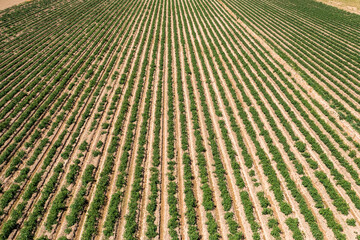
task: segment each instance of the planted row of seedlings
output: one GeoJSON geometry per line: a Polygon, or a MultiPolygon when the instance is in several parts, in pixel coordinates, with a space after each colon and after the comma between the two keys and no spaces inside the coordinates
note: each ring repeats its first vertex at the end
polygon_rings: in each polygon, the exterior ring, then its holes
{"type": "MultiPolygon", "coordinates": [[[[187,25],[184,13],[181,8],[181,3],[176,3],[178,4],[177,8],[178,20],[182,21],[179,28],[183,29],[180,33],[180,37],[182,46],[185,68],[185,77],[186,81],[183,81],[185,92],[185,98],[187,98],[187,104],[186,108],[188,109],[187,115],[191,116],[192,121],[188,120],[189,125],[192,127],[188,129],[190,136],[189,140],[190,146],[190,156],[184,156],[184,164],[192,160],[193,170],[196,181],[200,180],[200,182],[194,183],[196,198],[199,198],[198,202],[202,204],[199,210],[199,219],[198,224],[202,227],[199,227],[199,233],[201,230],[201,234],[205,234],[214,239],[218,238],[222,235],[226,235],[226,230],[224,225],[219,222],[219,218],[222,217],[220,211],[221,211],[219,195],[215,195],[214,184],[214,178],[208,169],[207,161],[209,160],[209,151],[205,147],[206,142],[202,139],[207,139],[204,135],[204,126],[200,126],[199,110],[201,107],[196,100],[195,92],[192,83],[195,78],[194,71],[198,70],[196,65],[192,65],[191,63],[195,64],[193,51],[190,52],[188,43],[189,39],[189,32],[184,32],[184,29],[180,27],[187,25]],[[219,208],[214,205],[219,203],[219,208]],[[203,232],[207,230],[207,233],[203,232]],[[195,146],[193,145],[195,141],[195,146]],[[195,149],[196,155],[194,152],[195,149]]],[[[189,232],[189,235],[196,236],[197,232],[189,232]]]]}
{"type": "MultiPolygon", "coordinates": [[[[97,131],[95,136],[93,135],[88,136],[85,134],[83,134],[86,140],[86,137],[94,139],[88,147],[85,147],[85,149],[88,148],[82,161],[86,163],[91,159],[100,159],[100,157],[97,157],[99,153],[103,152],[105,148],[104,147],[107,143],[108,138],[108,134],[104,135],[104,131],[97,131]],[[90,151],[94,148],[95,150],[90,151]]],[[[112,81],[110,86],[109,84],[106,88],[109,92],[109,85],[112,90],[109,93],[114,105],[119,97],[115,94],[121,94],[122,86],[121,82],[119,88],[115,92],[115,84],[118,82],[112,81]]],[[[117,57],[115,53],[110,63],[107,67],[107,73],[103,77],[104,80],[110,79],[111,72],[114,70],[114,66],[116,66],[117,57]]],[[[105,114],[105,110],[112,109],[108,103],[105,108],[102,112],[100,122],[105,122],[110,120],[110,125],[114,118],[109,116],[111,115],[105,114]]],[[[102,99],[108,95],[104,91],[98,95],[103,96],[102,99]]],[[[85,130],[89,129],[90,121],[88,121],[85,130]]],[[[100,101],[98,101],[98,109],[102,106],[100,101]]],[[[103,124],[101,125],[97,125],[98,128],[103,128],[103,124]]],[[[118,52],[120,51],[120,47],[123,44],[120,44],[117,51],[118,52]]],[[[122,39],[122,43],[125,42],[126,38],[122,39]]],[[[87,142],[85,139],[82,143],[82,145],[87,142]]],[[[70,232],[70,229],[66,229],[65,228],[66,232],[70,232]]],[[[78,141],[79,145],[81,141],[78,141]]],[[[94,160],[90,161],[94,163],[94,160]]],[[[100,165],[97,162],[96,165],[100,165]]],[[[41,227],[39,231],[41,232],[41,227]]],[[[80,146],[81,148],[84,146],[80,146]]],[[[140,9],[136,10],[139,11],[140,9]]],[[[127,30],[130,31],[130,29],[127,30]]]]}
{"type": "MultiPolygon", "coordinates": [[[[129,122],[126,135],[127,136],[122,139],[126,140],[124,142],[123,149],[127,149],[131,150],[132,141],[132,137],[128,134],[133,134],[133,130],[136,126],[135,122],[137,118],[137,115],[142,94],[142,88],[145,87],[144,79],[143,79],[146,73],[146,63],[145,61],[141,67],[141,74],[139,79],[143,80],[138,82],[137,90],[134,96],[134,102],[132,106],[129,122]]],[[[121,200],[122,194],[116,194],[111,197],[110,204],[107,215],[104,227],[105,229],[104,234],[108,236],[112,235],[114,232],[114,230],[116,222],[116,217],[119,213],[118,206],[119,203],[118,200],[121,200]],[[120,198],[116,198],[117,195],[120,198]]],[[[126,116],[122,115],[124,116],[119,115],[118,121],[116,124],[117,126],[114,130],[114,135],[108,150],[108,155],[114,155],[117,151],[116,149],[117,145],[116,141],[120,140],[116,135],[120,134],[122,125],[120,121],[126,116]]],[[[129,80],[132,85],[136,83],[137,77],[136,73],[139,66],[140,58],[141,55],[137,55],[137,58],[135,62],[135,66],[129,80]]],[[[130,154],[125,150],[122,155],[118,156],[121,160],[119,168],[121,170],[125,165],[125,169],[127,168],[125,160],[125,154],[130,154]]],[[[91,234],[95,234],[96,228],[95,231],[87,225],[87,222],[85,222],[85,228],[81,238],[86,238],[89,234],[85,230],[89,227],[88,230],[91,234]]],[[[149,56],[151,42],[150,37],[147,40],[145,59],[149,56]]],[[[127,111],[124,109],[129,107],[128,99],[124,98],[122,109],[121,113],[125,114],[127,111]]],[[[150,27],[150,23],[155,25],[155,22],[148,20],[146,24],[148,29],[150,27]]],[[[143,49],[141,46],[144,46],[146,38],[143,38],[139,49],[143,49]]],[[[115,185],[125,184],[125,182],[121,183],[120,178],[118,178],[115,185]]],[[[158,7],[158,4],[152,3],[152,8],[158,7]]],[[[99,211],[102,205],[97,205],[97,211],[99,211]]],[[[98,203],[95,198],[92,203],[98,203]]],[[[154,16],[154,11],[152,11],[152,16],[154,16]]],[[[152,29],[150,33],[154,30],[152,29]]],[[[89,215],[87,217],[89,220],[89,215]]],[[[90,208],[92,207],[90,204],[90,208]]]]}
{"type": "Polygon", "coordinates": [[[163,30],[165,29],[162,24],[164,24],[165,6],[164,2],[161,1],[159,8],[160,13],[157,17],[157,24],[155,37],[153,41],[151,61],[150,60],[146,76],[149,82],[144,100],[142,113],[142,121],[139,127],[137,148],[133,149],[138,151],[132,157],[133,159],[131,164],[135,165],[134,168],[134,175],[130,191],[127,206],[126,221],[124,225],[124,231],[120,228],[119,236],[122,232],[124,239],[135,239],[139,236],[140,224],[140,213],[143,209],[144,205],[141,204],[141,198],[144,197],[144,177],[148,169],[145,168],[145,162],[150,160],[147,156],[151,156],[152,152],[151,146],[153,132],[150,132],[150,120],[155,111],[153,111],[155,99],[157,98],[156,92],[159,83],[162,79],[157,77],[156,71],[159,63],[160,53],[159,49],[164,47],[164,42],[160,40],[165,33],[163,30]]]}
{"type": "MultiPolygon", "coordinates": [[[[22,107],[27,106],[23,104],[25,104],[30,101],[29,101],[31,96],[32,98],[36,96],[33,93],[35,93],[32,91],[31,94],[24,99],[27,99],[27,101],[20,102],[23,103],[14,110],[20,111],[22,109],[22,107]]],[[[64,46],[59,51],[57,51],[57,55],[54,56],[58,56],[61,55],[63,57],[63,56],[70,56],[71,54],[70,55],[67,55],[69,53],[69,51],[64,51],[66,49],[64,46]],[[62,54],[60,54],[62,52],[62,54]]],[[[55,58],[55,60],[50,58],[53,63],[53,65],[50,65],[49,68],[46,69],[51,69],[51,66],[56,66],[54,64],[57,64],[61,58],[60,57],[59,59],[55,58]]],[[[37,82],[39,82],[40,78],[36,78],[37,75],[36,74],[31,74],[30,78],[27,79],[35,79],[37,82]]],[[[78,47],[82,45],[79,45],[73,49],[72,55],[73,54],[78,51],[78,47]]],[[[27,87],[28,90],[28,88],[30,89],[36,86],[36,85],[32,85],[27,87]]],[[[12,109],[12,104],[5,105],[8,107],[10,107],[9,109],[12,109]]],[[[41,76],[45,76],[46,75],[46,71],[45,72],[43,71],[41,76]]],[[[51,62],[48,62],[47,64],[42,65],[40,64],[40,66],[44,67],[51,62]]],[[[77,36],[76,35],[72,37],[72,40],[76,39],[77,36]]],[[[45,83],[48,81],[49,78],[45,82],[44,81],[40,81],[47,86],[45,83]]],[[[68,61],[70,60],[70,57],[64,58],[68,61]]],[[[85,39],[81,42],[82,44],[86,42],[85,39]]],[[[58,68],[55,68],[58,71],[59,69],[61,69],[59,66],[58,68]]],[[[10,118],[7,118],[6,121],[9,121],[10,120],[10,118]]],[[[19,92],[19,90],[18,91],[13,91],[13,93],[19,92]]],[[[19,101],[17,101],[17,102],[13,101],[14,103],[19,103],[19,101]]],[[[39,91],[41,88],[34,88],[37,89],[39,91]]],[[[74,41],[74,44],[77,43],[77,41],[74,41]]],[[[18,114],[15,112],[15,116],[18,114]]],[[[83,50],[87,48],[87,46],[83,50]]],[[[40,87],[44,87],[44,86],[40,86],[40,87]]],[[[78,38],[80,40],[81,38],[78,38]]],[[[63,62],[66,62],[66,61],[63,61],[63,62]]],[[[44,59],[42,61],[44,61],[44,59]]],[[[83,59],[82,61],[84,61],[83,59]]],[[[74,63],[74,61],[72,61],[74,63]]],[[[58,41],[61,42],[61,41],[58,41]]]]}
{"type": "MultiPolygon", "coordinates": [[[[79,151],[85,151],[84,161],[87,162],[87,161],[94,162],[94,159],[96,159],[95,164],[100,166],[96,168],[96,177],[98,175],[102,166],[101,163],[101,158],[103,155],[98,156],[107,149],[109,144],[108,138],[110,130],[101,130],[96,132],[95,136],[91,137],[97,140],[92,141],[90,145],[86,142],[86,134],[84,140],[79,147],[79,151]],[[96,150],[89,151],[94,148],[96,150]]],[[[96,127],[102,129],[105,124],[112,124],[114,119],[115,115],[112,111],[115,109],[118,103],[117,103],[120,97],[119,95],[125,90],[124,82],[119,81],[119,87],[115,88],[114,84],[118,83],[112,80],[112,85],[108,85],[107,88],[114,89],[110,93],[112,101],[111,105],[106,103],[105,109],[102,110],[101,113],[96,113],[95,116],[98,115],[99,121],[104,123],[100,125],[100,122],[95,126],[92,123],[90,128],[90,121],[87,127],[91,133],[91,127],[96,127]],[[105,110],[107,110],[107,114],[105,114],[105,110]],[[110,121],[110,123],[106,123],[106,121],[110,121]]],[[[80,209],[82,210],[77,217],[76,221],[71,223],[69,221],[67,227],[71,227],[83,219],[85,209],[80,209]]],[[[113,68],[117,62],[115,55],[112,61],[112,70],[109,71],[107,78],[110,78],[111,73],[116,68],[113,68]]],[[[131,38],[125,41],[126,37],[121,43],[128,41],[128,44],[132,43],[131,38]]],[[[91,188],[91,185],[87,195],[91,195],[93,188],[91,188]]],[[[67,233],[71,232],[70,228],[64,228],[67,233]]],[[[128,36],[131,29],[130,27],[125,35],[128,36]]],[[[98,106],[98,109],[102,107],[101,101],[98,106]]],[[[83,207],[87,207],[86,202],[83,202],[83,207]]],[[[116,52],[120,53],[120,48],[121,44],[116,52]]],[[[126,50],[124,48],[122,54],[125,54],[126,50]]],[[[76,232],[77,228],[77,224],[74,229],[76,232]]],[[[77,195],[82,198],[84,196],[77,195]]],[[[65,227],[64,223],[61,227],[65,227]]],[[[106,93],[103,98],[106,96],[108,95],[106,93]]],[[[140,7],[137,11],[140,11],[140,7]]],[[[57,231],[61,233],[61,230],[57,231]]]]}
{"type": "MultiPolygon", "coordinates": [[[[162,24],[161,47],[158,54],[160,57],[156,63],[159,67],[156,74],[156,78],[158,79],[158,85],[156,91],[156,98],[155,103],[152,109],[152,120],[149,121],[153,126],[149,129],[149,133],[153,132],[153,138],[149,139],[152,153],[147,154],[148,157],[152,156],[147,162],[147,174],[146,179],[144,179],[145,194],[142,196],[143,206],[140,213],[138,222],[139,228],[139,237],[142,238],[147,237],[152,239],[160,235],[159,232],[159,216],[156,216],[156,212],[159,207],[160,175],[160,166],[162,157],[161,152],[162,141],[163,141],[161,134],[162,122],[161,124],[163,108],[163,86],[164,70],[163,72],[164,64],[164,55],[166,38],[165,27],[166,24],[162,24]]],[[[162,22],[165,22],[166,14],[162,14],[163,19],[162,22]]],[[[165,6],[162,10],[165,11],[165,6]]]]}
{"type": "MultiPolygon", "coordinates": [[[[344,145],[343,141],[340,139],[336,133],[336,132],[329,130],[329,126],[325,126],[327,125],[323,123],[325,122],[318,119],[320,119],[318,116],[317,119],[321,122],[324,127],[334,139],[336,139],[338,143],[340,148],[341,148],[340,151],[345,150],[349,150],[348,146],[344,145]]],[[[327,117],[328,113],[318,105],[316,105],[327,117]]],[[[329,117],[330,120],[334,123],[336,123],[333,118],[329,117]]],[[[311,109],[311,113],[315,115],[316,116],[314,111],[312,110],[311,109]]],[[[353,153],[349,154],[353,157],[354,157],[354,155],[353,153]]],[[[306,107],[310,106],[308,104],[304,106],[308,106],[306,107]]],[[[298,94],[297,94],[298,96],[300,95],[298,94]]],[[[304,100],[301,101],[304,102],[304,100]]],[[[347,140],[346,138],[345,140],[347,140]]],[[[354,143],[353,141],[352,143],[354,143]]],[[[339,129],[340,131],[340,128],[339,129]]]]}
{"type": "MultiPolygon", "coordinates": [[[[30,159],[28,163],[28,165],[32,165],[35,159],[30,159]]],[[[26,172],[25,171],[25,173],[26,173],[26,172]]]]}
{"type": "MultiPolygon", "coordinates": [[[[172,50],[174,43],[171,32],[174,27],[174,13],[171,13],[171,20],[168,24],[167,30],[167,65],[165,83],[165,94],[167,95],[164,99],[164,104],[168,104],[165,110],[166,117],[164,117],[164,140],[166,139],[166,144],[163,149],[163,165],[164,175],[166,174],[167,179],[164,183],[165,189],[162,190],[167,192],[167,198],[161,200],[167,204],[168,204],[168,208],[162,207],[162,210],[168,209],[169,220],[162,215],[162,222],[165,223],[167,222],[168,234],[172,239],[178,239],[183,236],[182,225],[180,225],[180,216],[179,211],[181,206],[179,200],[179,187],[177,182],[179,178],[178,166],[179,162],[177,161],[179,152],[176,149],[176,140],[175,123],[174,85],[173,62],[172,50]]],[[[170,10],[171,6],[169,1],[168,6],[168,10],[170,10]]]]}
{"type": "MultiPolygon", "coordinates": [[[[76,139],[78,135],[80,135],[81,132],[83,127],[86,123],[86,118],[87,120],[90,114],[91,116],[91,112],[95,102],[96,102],[96,98],[100,93],[104,86],[104,79],[103,80],[101,84],[101,81],[98,87],[97,87],[93,97],[89,104],[85,104],[86,106],[87,107],[82,110],[83,114],[82,113],[81,116],[81,121],[77,121],[80,120],[80,118],[74,122],[79,122],[73,126],[75,127],[77,125],[76,131],[74,131],[71,137],[71,143],[66,146],[65,151],[71,151],[71,146],[76,143],[76,139]]],[[[106,64],[105,67],[106,67],[112,62],[108,62],[108,60],[110,60],[110,55],[108,55],[105,59],[106,64]]],[[[101,79],[101,78],[106,78],[106,75],[100,74],[98,75],[96,72],[95,77],[101,79]]],[[[66,159],[68,154],[64,154],[64,151],[61,155],[61,157],[66,159]]],[[[90,96],[92,95],[91,93],[90,96]]]]}
{"type": "MultiPolygon", "coordinates": [[[[6,158],[11,156],[10,154],[15,150],[16,144],[17,143],[12,143],[7,149],[3,151],[2,157],[4,157],[4,162],[6,158]]],[[[34,117],[39,117],[41,113],[45,112],[44,109],[40,109],[36,112],[39,113],[37,116],[35,112],[35,114],[30,122],[27,122],[25,126],[27,130],[31,131],[33,125],[31,121],[36,121],[35,120],[36,118],[34,117]]],[[[44,98],[45,103],[43,104],[47,103],[49,106],[52,101],[48,101],[55,99],[56,95],[54,94],[58,94],[60,92],[60,88],[54,92],[50,96],[48,99],[44,98]]],[[[74,70],[78,69],[76,67],[73,71],[67,74],[65,79],[64,80],[60,82],[60,87],[65,88],[65,86],[64,81],[66,82],[70,77],[74,75],[74,70]]],[[[23,130],[18,136],[19,137],[15,138],[16,142],[19,142],[17,145],[20,145],[21,142],[20,142],[21,138],[23,138],[25,134],[23,130]]],[[[80,55],[84,59],[89,56],[90,52],[86,52],[89,54],[85,54],[79,55],[80,58],[80,55]]],[[[21,116],[28,116],[29,114],[28,108],[21,116]]],[[[79,68],[83,60],[74,65],[74,66],[79,68]]],[[[38,106],[36,101],[30,105],[36,108],[36,106],[38,106]]],[[[76,63],[76,58],[75,57],[72,61],[72,65],[76,63]]],[[[61,75],[57,75],[56,79],[60,79],[61,75]]],[[[40,99],[46,95],[40,95],[38,99],[40,99]]],[[[62,75],[63,74],[66,72],[62,71],[62,75]]],[[[66,59],[70,59],[70,55],[69,57],[66,59]]],[[[15,125],[14,128],[17,126],[19,125],[15,125]]],[[[89,45],[86,49],[90,47],[89,45]]],[[[36,124],[38,121],[34,123],[36,124]]]]}
{"type": "MultiPolygon", "coordinates": [[[[216,133],[211,131],[212,127],[210,117],[209,110],[206,109],[205,99],[202,87],[199,81],[197,81],[198,90],[202,96],[200,97],[202,108],[203,106],[205,115],[207,128],[210,135],[210,139],[214,139],[214,140],[211,140],[210,144],[212,152],[215,162],[215,171],[222,199],[222,204],[226,212],[225,217],[226,222],[229,228],[230,236],[235,235],[241,236],[243,234],[237,231],[239,227],[237,222],[233,220],[235,216],[239,222],[240,217],[237,209],[230,210],[232,204],[231,202],[236,199],[236,195],[233,191],[233,182],[231,179],[227,179],[224,174],[225,172],[223,164],[221,160],[221,153],[225,154],[216,149],[220,148],[218,144],[215,140],[216,133]],[[230,191],[227,188],[227,184],[229,185],[230,191]]],[[[200,54],[201,63],[202,65],[200,68],[203,72],[205,68],[204,60],[201,57],[202,57],[200,54]]],[[[243,223],[240,222],[242,229],[246,231],[248,230],[244,228],[243,223]]],[[[199,45],[195,44],[197,52],[199,51],[199,45]]],[[[205,75],[209,75],[208,74],[205,70],[205,75]]],[[[195,61],[194,55],[192,60],[195,61]]],[[[214,112],[210,111],[210,113],[215,114],[214,112]]],[[[215,106],[214,109],[218,109],[215,106]]],[[[215,105],[217,103],[214,101],[215,105]]],[[[199,79],[199,77],[196,78],[199,79]]]]}
{"type": "Polygon", "coordinates": [[[51,11],[49,11],[51,8],[65,10],[70,4],[70,3],[63,1],[54,2],[54,1],[43,0],[43,1],[34,2],[26,4],[16,5],[10,8],[8,8],[2,11],[1,18],[2,19],[1,26],[4,31],[4,34],[1,38],[1,43],[5,45],[9,42],[9,37],[11,40],[15,40],[22,35],[26,35],[25,32],[33,30],[35,26],[45,19],[38,13],[43,13],[47,16],[51,17],[51,11]],[[28,21],[31,27],[32,28],[27,28],[24,24],[28,21]]]}
{"type": "MultiPolygon", "coordinates": [[[[327,101],[329,105],[337,111],[341,118],[349,122],[355,130],[359,131],[358,124],[359,119],[358,110],[359,110],[354,102],[357,98],[346,96],[350,92],[343,87],[339,88],[334,86],[333,83],[329,83],[334,77],[324,77],[326,66],[319,67],[315,66],[313,62],[307,62],[306,60],[307,56],[302,55],[299,51],[298,43],[287,44],[287,47],[284,47],[282,42],[274,38],[272,34],[268,32],[270,30],[263,29],[260,25],[256,23],[249,23],[249,25],[271,45],[279,55],[293,66],[295,70],[299,72],[304,79],[323,99],[327,101]],[[317,81],[312,80],[317,78],[317,81]],[[332,94],[328,94],[329,91],[332,94]]],[[[270,29],[278,26],[281,23],[278,22],[274,25],[268,25],[270,29]]],[[[335,61],[333,64],[336,66],[345,61],[335,61]]],[[[348,83],[352,78],[346,78],[342,83],[348,83]]],[[[234,12],[240,11],[237,4],[234,12]]],[[[303,41],[296,41],[301,44],[303,41]]],[[[309,43],[307,47],[312,46],[309,43]]],[[[265,22],[262,26],[267,25],[265,22]]],[[[284,19],[280,22],[284,22],[284,19]]],[[[290,23],[285,25],[291,25],[290,23]]],[[[309,35],[308,33],[303,35],[309,35]]],[[[343,67],[340,71],[344,69],[343,67]]]]}
{"type": "MultiPolygon", "coordinates": [[[[227,135],[227,131],[224,120],[220,120],[219,123],[221,129],[222,135],[225,141],[225,145],[229,156],[231,160],[231,166],[234,172],[235,178],[233,181],[235,186],[236,184],[240,189],[245,187],[245,183],[240,174],[240,166],[236,160],[236,155],[241,155],[236,149],[232,148],[231,144],[232,138],[227,135]]],[[[249,210],[253,207],[249,208],[245,208],[245,214],[247,217],[251,226],[247,227],[252,229],[254,233],[253,238],[257,239],[261,236],[256,232],[260,229],[258,223],[256,223],[254,213],[249,210]]],[[[240,193],[242,202],[246,207],[253,206],[249,198],[249,194],[245,191],[240,193]]],[[[242,143],[241,145],[244,150],[242,153],[245,159],[249,158],[247,150],[241,138],[239,139],[242,143]]],[[[251,180],[249,181],[245,175],[245,180],[251,184],[251,180]]],[[[226,100],[227,107],[229,103],[226,100]]],[[[212,94],[214,99],[215,93],[212,94]]],[[[208,56],[209,52],[205,52],[208,56]]],[[[213,64],[212,69],[215,70],[213,64]]],[[[219,77],[215,75],[215,79],[219,77]]],[[[247,164],[248,166],[252,166],[248,163],[247,164]]],[[[251,194],[255,197],[253,193],[251,194]]],[[[210,89],[211,91],[211,84],[210,89]]],[[[230,169],[230,167],[227,168],[230,169]]],[[[237,200],[239,202],[241,201],[237,200]]]]}
{"type": "MultiPolygon", "coordinates": [[[[211,198],[208,184],[202,185],[206,187],[201,190],[201,183],[198,182],[198,177],[200,173],[195,166],[197,157],[195,151],[195,146],[193,149],[194,140],[192,120],[197,121],[191,116],[190,105],[192,104],[186,94],[187,89],[185,83],[186,79],[190,79],[190,67],[185,46],[183,28],[183,24],[180,17],[177,2],[172,1],[171,10],[173,25],[172,29],[174,49],[174,58],[172,66],[174,69],[174,80],[175,102],[175,112],[177,120],[176,129],[176,139],[178,168],[179,193],[179,205],[183,206],[179,208],[180,226],[183,231],[181,235],[187,236],[191,239],[198,239],[200,235],[204,237],[210,237],[206,228],[206,224],[210,224],[213,228],[208,232],[215,233],[213,237],[217,238],[217,224],[213,221],[215,220],[210,210],[206,215],[204,207],[208,201],[203,198],[201,191],[205,191],[207,195],[206,198],[211,198]]],[[[202,181],[207,180],[205,175],[202,175],[202,181]]]]}
{"type": "MultiPolygon", "coordinates": [[[[102,163],[103,163],[102,158],[106,156],[105,154],[101,154],[98,158],[98,153],[106,153],[111,146],[112,142],[109,141],[109,133],[113,131],[115,116],[118,116],[118,111],[112,112],[116,109],[121,109],[118,106],[121,101],[118,100],[124,98],[124,92],[127,87],[127,82],[122,80],[118,82],[119,87],[111,86],[111,88],[115,90],[110,98],[112,99],[111,104],[106,104],[105,109],[101,110],[101,113],[96,113],[95,115],[99,122],[94,126],[92,122],[90,127],[89,132],[93,132],[91,129],[95,127],[104,129],[104,125],[111,125],[110,129],[106,130],[96,131],[95,141],[93,141],[89,149],[93,149],[92,154],[88,153],[87,157],[88,161],[95,158],[98,160],[97,163],[99,165],[96,177],[97,175],[98,177],[103,166],[102,163]],[[105,122],[104,123],[100,125],[101,122],[105,122]],[[108,120],[111,123],[107,123],[108,120]],[[107,112],[107,114],[104,113],[107,112]]],[[[131,37],[128,41],[127,46],[122,53],[122,57],[118,59],[120,62],[123,57],[127,54],[127,50],[131,44],[134,44],[131,37]]],[[[84,221],[84,213],[86,212],[86,208],[82,212],[81,217],[78,218],[76,222],[71,225],[72,226],[80,221],[80,228],[83,219],[84,221]]],[[[87,195],[90,196],[89,202],[91,200],[92,192],[96,189],[91,187],[87,195]]],[[[73,230],[79,235],[77,224],[73,230]]],[[[130,92],[127,89],[126,96],[128,96],[130,92]]],[[[103,107],[100,102],[98,109],[103,107]]],[[[114,84],[118,81],[112,80],[114,84]]],[[[138,24],[141,18],[138,18],[138,24]]],[[[137,28],[135,24],[133,29],[137,28]]],[[[126,35],[129,35],[129,29],[126,35]]],[[[140,7],[137,11],[141,11],[140,7]]],[[[85,203],[84,207],[88,207],[85,203]]],[[[116,64],[115,60],[113,64],[116,64]]],[[[109,77],[111,74],[109,72],[109,77]]],[[[65,227],[64,225],[61,227],[65,227]]]]}
{"type": "MultiPolygon", "coordinates": [[[[44,68],[44,65],[38,64],[38,62],[42,62],[48,59],[48,55],[44,54],[56,50],[48,46],[52,43],[54,45],[60,41],[66,39],[65,32],[70,30],[78,22],[71,22],[71,19],[76,18],[75,13],[77,12],[81,14],[86,8],[91,8],[94,4],[99,5],[100,2],[94,2],[84,5],[80,5],[71,9],[67,9],[69,13],[65,14],[64,18],[71,23],[61,29],[59,25],[58,28],[50,28],[39,26],[39,28],[45,30],[44,37],[37,32],[32,39],[28,40],[28,41],[33,43],[37,34],[36,44],[29,44],[25,46],[20,45],[24,43],[25,39],[19,40],[19,46],[16,44],[12,45],[13,48],[19,50],[20,54],[13,54],[12,48],[8,50],[10,56],[4,56],[5,61],[4,62],[13,67],[2,66],[5,68],[2,72],[2,80],[1,89],[3,90],[1,96],[3,97],[8,91],[13,90],[19,83],[24,86],[30,81],[14,81],[16,77],[25,76],[37,68],[44,68]],[[46,49],[43,51],[40,49],[42,48],[46,49]],[[54,42],[54,39],[59,40],[54,42]],[[22,59],[20,62],[18,58],[22,59]],[[27,60],[33,60],[30,62],[27,60]],[[14,71],[15,68],[18,71],[14,71]]],[[[5,95],[8,99],[8,94],[5,95]]],[[[53,13],[57,15],[60,13],[53,13]]],[[[24,35],[28,37],[28,34],[24,35]]]]}
{"type": "MultiPolygon", "coordinates": [[[[270,3],[263,3],[257,2],[246,5],[247,10],[250,10],[252,8],[258,8],[259,11],[263,11],[264,7],[267,5],[270,13],[273,17],[270,21],[281,18],[290,24],[285,28],[293,28],[296,32],[302,33],[301,38],[305,40],[306,42],[310,41],[314,43],[314,46],[308,46],[308,48],[319,47],[315,50],[320,51],[328,48],[332,49],[333,53],[340,53],[336,55],[329,51],[324,51],[328,54],[337,58],[342,58],[348,61],[339,63],[340,64],[349,67],[353,64],[358,65],[355,58],[356,48],[353,47],[357,42],[346,40],[346,34],[351,34],[356,33],[344,28],[341,29],[342,33],[341,34],[327,31],[326,34],[328,35],[321,35],[320,32],[325,32],[326,30],[320,28],[333,23],[325,22],[310,25],[306,23],[301,25],[299,23],[304,21],[304,17],[294,18],[296,14],[288,9],[282,9],[275,5],[270,3]],[[344,43],[349,44],[349,48],[348,53],[340,47],[342,43],[344,43]],[[327,46],[319,44],[320,40],[326,41],[327,46]],[[310,31],[315,29],[320,31],[318,32],[315,31],[311,32],[310,31]],[[310,39],[310,36],[313,36],[317,38],[310,39]],[[332,34],[332,38],[327,37],[332,34]]],[[[283,23],[277,23],[274,27],[278,26],[283,25],[283,23]]],[[[302,42],[298,42],[297,44],[302,44],[302,42]]],[[[343,23],[347,23],[346,19],[343,23]]],[[[341,70],[346,72],[346,69],[341,70]]],[[[246,14],[246,11],[242,12],[246,14]]],[[[302,6],[297,6],[300,8],[302,6]]],[[[251,15],[250,19],[253,17],[251,15]]],[[[241,9],[245,10],[245,8],[241,9]]]]}
{"type": "MultiPolygon", "coordinates": [[[[68,111],[70,110],[70,106],[72,105],[74,100],[76,100],[76,96],[78,96],[81,92],[81,91],[84,86],[84,81],[82,81],[78,87],[77,86],[76,91],[72,97],[67,100],[66,105],[64,105],[64,109],[57,118],[55,123],[52,124],[50,132],[47,133],[47,136],[50,137],[59,124],[63,119],[65,115],[64,112],[65,110],[68,111]]],[[[48,116],[40,122],[38,131],[44,131],[43,129],[47,127],[51,122],[49,118],[51,118],[48,116]]],[[[56,114],[55,110],[61,107],[60,105],[62,102],[58,100],[57,102],[50,111],[50,116],[56,114]]],[[[64,101],[69,94],[67,95],[62,95],[64,96],[59,99],[64,101]]],[[[34,142],[31,138],[30,143],[29,141],[30,146],[35,144],[37,142],[34,142]]],[[[97,52],[102,48],[99,48],[95,51],[97,52]]],[[[29,144],[25,144],[25,148],[29,148],[26,146],[29,144]]],[[[14,165],[10,168],[14,169],[14,165]]],[[[39,139],[39,135],[36,139],[36,140],[39,139]]]]}

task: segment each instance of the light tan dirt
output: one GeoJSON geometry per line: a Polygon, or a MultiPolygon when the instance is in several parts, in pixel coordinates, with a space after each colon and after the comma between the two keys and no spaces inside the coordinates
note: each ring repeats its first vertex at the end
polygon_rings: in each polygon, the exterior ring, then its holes
{"type": "Polygon", "coordinates": [[[22,3],[30,1],[31,0],[0,0],[0,11],[13,6],[18,5],[22,3]]]}
{"type": "MultiPolygon", "coordinates": [[[[162,118],[162,127],[161,131],[162,139],[162,144],[160,152],[161,152],[160,175],[160,197],[159,202],[160,200],[159,219],[159,239],[166,239],[170,238],[168,226],[168,221],[170,218],[168,200],[168,193],[167,189],[169,183],[167,173],[168,175],[168,164],[167,151],[168,123],[168,114],[167,116],[168,108],[168,97],[167,93],[168,85],[168,73],[167,66],[165,66],[164,69],[163,87],[162,96],[163,113],[162,118]]],[[[167,55],[168,47],[167,44],[164,52],[165,56],[164,62],[166,63],[168,62],[167,55]]],[[[166,42],[169,40],[167,38],[166,42]]]]}
{"type": "Polygon", "coordinates": [[[161,152],[161,165],[160,163],[161,169],[160,174],[161,178],[160,195],[160,219],[159,223],[160,229],[160,233],[159,235],[160,239],[166,239],[170,237],[168,229],[167,221],[166,220],[170,218],[169,214],[168,195],[167,188],[169,181],[168,182],[167,171],[167,133],[168,129],[167,128],[168,117],[166,113],[168,112],[167,91],[167,78],[165,74],[165,79],[163,83],[163,106],[164,106],[163,110],[162,127],[163,125],[162,132],[162,136],[163,138],[161,152]]]}
{"type": "Polygon", "coordinates": [[[358,0],[339,0],[335,1],[331,0],[318,0],[318,1],[334,7],[344,10],[351,13],[360,14],[360,1],[358,0]]]}

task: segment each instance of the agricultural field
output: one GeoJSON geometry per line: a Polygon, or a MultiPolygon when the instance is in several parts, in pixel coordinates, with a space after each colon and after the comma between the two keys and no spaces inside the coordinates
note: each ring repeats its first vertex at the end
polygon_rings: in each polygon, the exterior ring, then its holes
{"type": "Polygon", "coordinates": [[[0,239],[83,239],[297,239],[352,239],[360,239],[360,16],[311,0],[34,0],[0,11],[0,239]]]}

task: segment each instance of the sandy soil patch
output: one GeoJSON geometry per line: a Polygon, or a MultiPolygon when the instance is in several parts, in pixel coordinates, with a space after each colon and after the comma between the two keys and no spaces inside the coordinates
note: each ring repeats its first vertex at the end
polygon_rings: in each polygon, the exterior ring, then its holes
{"type": "Polygon", "coordinates": [[[360,0],[339,0],[335,1],[331,0],[317,0],[317,1],[333,6],[346,11],[353,13],[360,14],[360,0]]]}
{"type": "Polygon", "coordinates": [[[29,1],[30,0],[0,0],[0,10],[4,10],[5,9],[13,6],[22,3],[29,1]]]}

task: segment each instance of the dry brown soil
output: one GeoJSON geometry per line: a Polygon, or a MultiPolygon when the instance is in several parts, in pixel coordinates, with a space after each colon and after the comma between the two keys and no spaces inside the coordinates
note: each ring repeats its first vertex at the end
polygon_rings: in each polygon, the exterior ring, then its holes
{"type": "Polygon", "coordinates": [[[22,3],[29,1],[30,0],[0,0],[0,10],[4,10],[5,9],[13,6],[22,3]]]}
{"type": "Polygon", "coordinates": [[[357,14],[360,14],[360,0],[335,0],[337,1],[329,0],[317,0],[320,2],[333,6],[346,11],[357,14]]]}

